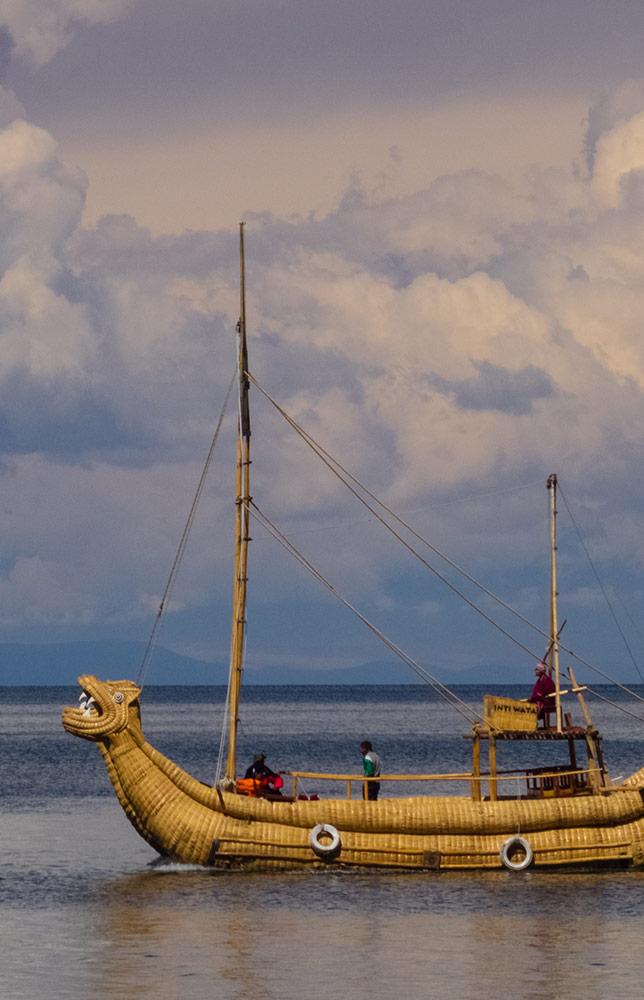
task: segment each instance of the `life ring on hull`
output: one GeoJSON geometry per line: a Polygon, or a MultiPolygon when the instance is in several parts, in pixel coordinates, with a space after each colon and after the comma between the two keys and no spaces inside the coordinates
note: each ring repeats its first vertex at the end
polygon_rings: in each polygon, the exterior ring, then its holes
{"type": "Polygon", "coordinates": [[[532,863],[534,859],[534,853],[530,844],[526,838],[519,836],[514,836],[507,839],[503,844],[500,850],[500,860],[504,867],[511,871],[517,872],[526,870],[532,863]]]}
{"type": "Polygon", "coordinates": [[[318,824],[311,831],[309,837],[309,841],[313,851],[320,858],[324,860],[332,860],[339,855],[341,848],[341,840],[339,832],[336,827],[330,824],[318,824]]]}

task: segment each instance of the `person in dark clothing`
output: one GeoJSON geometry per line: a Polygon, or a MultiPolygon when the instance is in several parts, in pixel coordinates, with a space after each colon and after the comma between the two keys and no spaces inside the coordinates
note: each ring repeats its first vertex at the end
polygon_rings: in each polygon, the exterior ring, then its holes
{"type": "Polygon", "coordinates": [[[540,661],[535,668],[536,681],[528,701],[536,705],[539,719],[544,719],[548,711],[555,707],[553,698],[549,697],[557,689],[552,679],[548,674],[546,665],[540,661]]]}
{"type": "Polygon", "coordinates": [[[271,770],[266,763],[266,756],[263,752],[255,755],[253,762],[247,769],[245,773],[245,779],[254,779],[259,794],[269,797],[282,797],[281,789],[284,783],[282,776],[271,770]]]}
{"type": "Polygon", "coordinates": [[[245,774],[245,778],[262,779],[264,778],[277,777],[277,774],[270,769],[266,763],[266,756],[263,752],[255,755],[253,762],[247,769],[245,774]]]}
{"type": "MultiPolygon", "coordinates": [[[[379,757],[374,750],[370,741],[364,740],[360,745],[360,751],[362,755],[363,769],[365,777],[371,778],[380,776],[381,772],[381,766],[379,757]]],[[[365,799],[373,801],[377,800],[381,782],[369,781],[364,784],[363,795],[365,799]]]]}

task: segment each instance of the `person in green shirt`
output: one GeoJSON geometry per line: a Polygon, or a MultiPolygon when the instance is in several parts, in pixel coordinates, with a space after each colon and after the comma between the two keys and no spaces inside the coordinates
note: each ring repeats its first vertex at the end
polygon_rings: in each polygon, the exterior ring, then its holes
{"type": "MultiPolygon", "coordinates": [[[[365,740],[360,743],[360,751],[362,755],[363,770],[365,777],[372,778],[381,776],[381,767],[380,760],[370,741],[365,740]]],[[[364,782],[363,795],[365,799],[373,801],[377,800],[380,788],[380,782],[372,781],[364,782]]]]}

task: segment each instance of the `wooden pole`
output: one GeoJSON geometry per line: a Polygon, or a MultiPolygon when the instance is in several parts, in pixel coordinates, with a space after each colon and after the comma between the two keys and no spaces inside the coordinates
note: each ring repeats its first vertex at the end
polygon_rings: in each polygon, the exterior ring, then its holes
{"type": "Polygon", "coordinates": [[[559,666],[559,651],[558,636],[559,632],[557,616],[557,563],[556,559],[557,547],[556,525],[557,511],[557,477],[555,473],[548,477],[547,488],[550,493],[551,556],[550,616],[550,641],[551,645],[550,664],[550,674],[554,672],[555,690],[556,725],[558,733],[563,731],[562,720],[560,675],[559,666]]]}
{"type": "Polygon", "coordinates": [[[595,791],[609,785],[610,781],[603,757],[601,743],[594,725],[583,694],[584,689],[578,685],[573,668],[569,666],[568,670],[571,686],[577,696],[578,701],[586,726],[586,743],[588,759],[588,766],[591,771],[589,780],[595,791]]]}
{"type": "Polygon", "coordinates": [[[472,773],[473,779],[471,783],[471,794],[474,801],[481,801],[480,760],[480,747],[481,743],[479,734],[476,731],[473,736],[472,769],[472,773]]]}
{"type": "Polygon", "coordinates": [[[235,562],[233,588],[233,614],[230,653],[229,688],[229,731],[226,776],[227,781],[234,781],[236,776],[236,757],[240,694],[243,665],[246,618],[247,572],[249,532],[250,468],[250,432],[248,362],[246,331],[245,273],[244,223],[240,223],[239,234],[240,256],[240,315],[237,327],[238,343],[239,406],[237,447],[235,541],[235,562]]]}
{"type": "Polygon", "coordinates": [[[573,668],[571,665],[568,669],[568,673],[570,680],[571,688],[577,697],[579,705],[587,727],[592,728],[593,726],[592,720],[583,693],[584,688],[580,687],[577,682],[573,668]]]}
{"type": "Polygon", "coordinates": [[[497,778],[496,755],[496,738],[490,731],[489,740],[489,797],[490,801],[497,801],[497,778]]]}

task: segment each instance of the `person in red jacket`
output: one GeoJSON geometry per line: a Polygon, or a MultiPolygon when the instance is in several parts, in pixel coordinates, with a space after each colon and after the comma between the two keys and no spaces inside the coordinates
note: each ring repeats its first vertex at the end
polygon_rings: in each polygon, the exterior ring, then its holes
{"type": "Polygon", "coordinates": [[[555,684],[552,679],[548,674],[546,665],[540,661],[535,668],[536,681],[528,701],[535,704],[537,707],[539,719],[544,719],[547,712],[555,707],[554,699],[548,696],[556,691],[555,684]]]}

